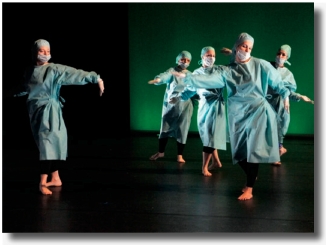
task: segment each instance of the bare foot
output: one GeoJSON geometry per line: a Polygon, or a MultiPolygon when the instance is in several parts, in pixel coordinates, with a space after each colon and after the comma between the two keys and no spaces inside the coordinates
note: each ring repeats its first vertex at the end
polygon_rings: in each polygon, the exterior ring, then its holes
{"type": "Polygon", "coordinates": [[[221,168],[222,166],[221,162],[217,162],[213,161],[212,163],[208,168],[208,170],[212,170],[217,168],[221,168]]]}
{"type": "Polygon", "coordinates": [[[155,160],[159,158],[164,157],[164,153],[157,152],[157,153],[153,155],[148,159],[152,160],[155,160]]]}
{"type": "Polygon", "coordinates": [[[182,155],[177,155],[177,162],[181,163],[185,163],[185,160],[184,160],[182,155]]]}
{"type": "Polygon", "coordinates": [[[287,152],[287,149],[282,146],[279,150],[280,156],[281,156],[287,152]]]}
{"type": "Polygon", "coordinates": [[[47,187],[46,185],[39,185],[39,189],[43,195],[51,195],[52,193],[47,187]]]}
{"type": "Polygon", "coordinates": [[[244,194],[241,194],[238,198],[238,200],[248,200],[252,198],[253,197],[252,192],[252,188],[250,187],[246,187],[243,193],[244,194]]]}
{"type": "Polygon", "coordinates": [[[62,183],[60,179],[53,179],[55,180],[51,180],[51,181],[46,183],[45,185],[46,187],[53,186],[58,186],[56,187],[61,186],[62,186],[62,183]]]}
{"type": "Polygon", "coordinates": [[[207,170],[202,170],[202,174],[207,177],[209,177],[213,175],[207,170]]]}

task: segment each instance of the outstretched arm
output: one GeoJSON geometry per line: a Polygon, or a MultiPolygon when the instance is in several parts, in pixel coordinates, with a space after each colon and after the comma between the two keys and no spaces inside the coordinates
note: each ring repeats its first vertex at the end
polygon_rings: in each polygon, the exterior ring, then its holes
{"type": "Polygon", "coordinates": [[[303,100],[305,102],[309,103],[314,104],[314,101],[312,100],[308,97],[295,92],[291,92],[290,97],[289,95],[290,100],[298,102],[301,100],[303,100]]]}
{"type": "Polygon", "coordinates": [[[232,50],[228,48],[224,47],[220,50],[220,53],[225,54],[223,55],[228,56],[232,54],[232,50]]]}
{"type": "Polygon", "coordinates": [[[100,77],[97,73],[93,72],[94,71],[88,72],[80,69],[76,69],[72,67],[60,65],[57,65],[57,73],[58,71],[60,77],[59,78],[58,83],[60,83],[63,85],[84,85],[90,83],[97,84],[100,78],[100,77]]]}
{"type": "Polygon", "coordinates": [[[175,72],[170,72],[175,76],[181,78],[183,78],[186,84],[196,88],[221,88],[225,87],[226,81],[225,79],[226,73],[224,74],[223,68],[219,68],[212,73],[208,75],[209,74],[193,74],[187,73],[187,74],[175,72]]]}
{"type": "Polygon", "coordinates": [[[156,78],[154,79],[149,81],[148,84],[155,84],[160,82],[162,80],[160,78],[156,78]]]}
{"type": "Polygon", "coordinates": [[[175,71],[174,70],[173,68],[170,68],[165,71],[166,72],[160,73],[161,74],[155,76],[154,79],[149,81],[148,84],[161,85],[165,84],[170,83],[173,79],[171,72],[171,71],[175,71]]]}
{"type": "Polygon", "coordinates": [[[312,100],[308,97],[304,95],[300,95],[300,99],[302,99],[304,101],[309,103],[314,104],[314,101],[312,100]]]}
{"type": "Polygon", "coordinates": [[[100,91],[100,96],[102,96],[103,95],[105,87],[104,89],[104,83],[102,79],[100,77],[98,80],[98,84],[100,91]]]}
{"type": "Polygon", "coordinates": [[[104,92],[104,83],[103,81],[98,74],[92,71],[90,72],[85,71],[80,69],[76,69],[72,67],[61,65],[57,65],[57,71],[59,75],[58,83],[60,83],[63,85],[84,85],[89,83],[93,83],[94,84],[98,83],[98,85],[100,92],[99,91],[100,96],[102,96],[104,92]]]}

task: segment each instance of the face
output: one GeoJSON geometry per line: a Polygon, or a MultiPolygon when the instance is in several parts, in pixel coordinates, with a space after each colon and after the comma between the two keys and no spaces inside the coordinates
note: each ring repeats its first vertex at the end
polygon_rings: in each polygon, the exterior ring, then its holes
{"type": "Polygon", "coordinates": [[[282,59],[287,59],[288,58],[287,54],[285,50],[279,50],[277,53],[277,57],[281,58],[282,59]]]}
{"type": "Polygon", "coordinates": [[[237,50],[239,50],[239,49],[245,52],[250,53],[251,53],[253,47],[253,43],[250,41],[244,41],[242,44],[238,45],[237,50]]]}
{"type": "Polygon", "coordinates": [[[191,60],[187,58],[181,58],[179,61],[185,64],[188,64],[189,65],[191,60]]]}
{"type": "Polygon", "coordinates": [[[38,51],[38,55],[47,55],[45,56],[50,55],[50,47],[46,46],[41,46],[38,51]]]}
{"type": "Polygon", "coordinates": [[[215,51],[213,50],[208,50],[203,56],[204,58],[207,57],[215,58],[215,51]]]}

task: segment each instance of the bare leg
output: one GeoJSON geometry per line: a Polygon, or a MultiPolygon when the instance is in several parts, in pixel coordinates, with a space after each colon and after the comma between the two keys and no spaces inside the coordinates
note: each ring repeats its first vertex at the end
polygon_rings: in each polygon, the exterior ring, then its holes
{"type": "Polygon", "coordinates": [[[222,166],[222,165],[219,158],[217,149],[215,149],[212,154],[213,158],[212,159],[212,163],[208,168],[208,170],[211,170],[217,168],[221,168],[222,166]]]}
{"type": "Polygon", "coordinates": [[[46,183],[47,188],[49,186],[61,186],[62,184],[59,174],[59,171],[58,170],[51,173],[51,181],[46,183]]]}
{"type": "Polygon", "coordinates": [[[42,174],[40,175],[40,179],[39,190],[40,190],[42,194],[46,195],[50,195],[53,193],[48,189],[46,184],[48,175],[46,174],[42,174]]]}
{"type": "Polygon", "coordinates": [[[202,153],[203,155],[202,172],[202,174],[205,176],[209,176],[213,175],[208,171],[208,164],[212,156],[212,153],[208,153],[204,152],[202,153]]]}
{"type": "Polygon", "coordinates": [[[149,158],[151,160],[156,160],[156,159],[164,157],[164,152],[162,153],[158,152],[156,153],[149,158]]]}
{"type": "Polygon", "coordinates": [[[238,200],[248,200],[252,198],[253,197],[252,193],[253,189],[252,187],[246,187],[243,189],[243,193],[238,197],[238,200]]]}
{"type": "Polygon", "coordinates": [[[177,155],[177,162],[181,163],[185,163],[185,160],[184,160],[182,155],[177,155]]]}

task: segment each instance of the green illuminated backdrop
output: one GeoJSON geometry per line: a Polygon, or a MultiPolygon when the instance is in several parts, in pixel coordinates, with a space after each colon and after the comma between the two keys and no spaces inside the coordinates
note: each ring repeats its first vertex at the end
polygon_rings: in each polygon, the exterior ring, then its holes
{"type": "MultiPolygon", "coordinates": [[[[232,48],[234,41],[241,32],[246,32],[253,36],[255,40],[252,56],[270,61],[274,60],[278,47],[283,44],[288,44],[293,48],[290,60],[292,66],[286,66],[293,72],[298,87],[297,92],[314,99],[314,3],[129,3],[129,19],[130,89],[130,124],[131,130],[142,131],[152,131],[159,132],[161,116],[162,102],[165,89],[165,85],[158,86],[146,84],[156,75],[175,65],[175,58],[181,50],[188,50],[192,55],[193,59],[188,69],[192,71],[197,68],[201,49],[205,46],[213,46],[217,52],[223,47],[232,48]]],[[[314,134],[314,105],[302,102],[291,102],[291,121],[288,134],[314,134]]],[[[195,107],[189,132],[198,132],[196,119],[198,107],[195,107]]],[[[215,64],[227,64],[229,59],[218,52],[215,64]]]]}

